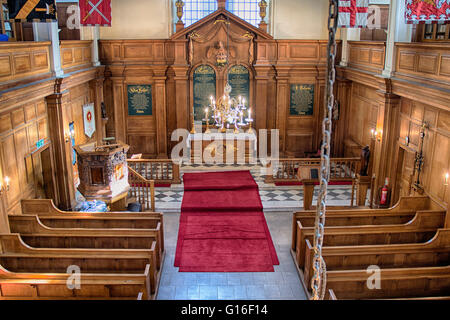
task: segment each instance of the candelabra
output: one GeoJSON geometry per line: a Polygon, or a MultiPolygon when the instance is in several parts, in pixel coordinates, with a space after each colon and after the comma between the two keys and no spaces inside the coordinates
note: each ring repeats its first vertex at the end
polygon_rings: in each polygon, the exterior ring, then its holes
{"type": "MultiPolygon", "coordinates": [[[[216,102],[211,95],[210,102],[210,107],[212,111],[212,117],[214,121],[215,126],[219,128],[221,132],[226,132],[230,125],[234,125],[234,132],[238,133],[241,127],[249,125],[249,130],[251,130],[251,125],[253,121],[251,117],[251,110],[248,110],[248,118],[244,118],[244,113],[247,108],[244,103],[246,103],[245,98],[239,97],[237,99],[230,97],[232,89],[228,81],[224,89],[224,93],[223,97],[219,98],[216,102]]],[[[208,109],[205,110],[207,119],[208,119],[208,109]]],[[[207,121],[207,125],[209,129],[209,121],[207,121]]]]}

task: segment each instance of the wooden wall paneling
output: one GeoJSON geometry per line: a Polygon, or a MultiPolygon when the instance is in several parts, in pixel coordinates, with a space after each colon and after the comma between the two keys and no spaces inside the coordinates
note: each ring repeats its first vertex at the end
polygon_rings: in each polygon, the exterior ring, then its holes
{"type": "Polygon", "coordinates": [[[255,81],[256,93],[254,96],[254,105],[257,110],[253,110],[255,115],[255,128],[258,133],[260,129],[266,129],[269,127],[268,124],[268,85],[269,73],[272,67],[268,66],[255,66],[255,81]]]}
{"type": "Polygon", "coordinates": [[[23,81],[29,78],[37,78],[50,77],[50,65],[49,54],[50,42],[7,42],[5,43],[0,43],[0,82],[2,83],[1,88],[7,88],[13,86],[12,81],[23,81]]]}
{"type": "Polygon", "coordinates": [[[421,84],[432,84],[438,87],[448,88],[450,84],[450,56],[449,52],[450,48],[450,44],[446,43],[396,43],[396,65],[395,76],[399,78],[405,79],[417,82],[421,84]]]}
{"type": "Polygon", "coordinates": [[[379,74],[384,68],[385,56],[385,52],[386,46],[384,41],[349,41],[348,45],[349,47],[349,67],[357,68],[359,69],[377,73],[379,74]]]}
{"type": "Polygon", "coordinates": [[[75,41],[65,40],[61,42],[60,46],[61,54],[61,64],[62,68],[68,72],[70,72],[84,68],[91,67],[92,65],[92,50],[91,48],[92,44],[92,40],[79,40],[75,41]]]}

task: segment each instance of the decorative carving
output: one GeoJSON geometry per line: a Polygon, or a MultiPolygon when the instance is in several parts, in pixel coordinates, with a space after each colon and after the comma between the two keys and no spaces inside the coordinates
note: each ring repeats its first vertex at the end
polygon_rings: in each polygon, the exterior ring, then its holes
{"type": "MultiPolygon", "coordinates": [[[[208,59],[214,56],[215,56],[216,60],[216,65],[220,68],[221,68],[227,65],[229,61],[229,58],[227,54],[227,51],[223,43],[223,41],[217,41],[215,45],[209,48],[207,52],[207,57],[208,59]]],[[[229,54],[232,58],[236,58],[236,54],[235,49],[230,47],[229,50],[229,54]]]]}
{"type": "Polygon", "coordinates": [[[266,16],[266,9],[268,5],[266,1],[264,0],[263,0],[259,2],[260,12],[261,22],[264,22],[264,20],[266,16]]]}
{"type": "Polygon", "coordinates": [[[177,8],[177,16],[179,20],[178,19],[179,24],[181,22],[182,24],[182,20],[181,19],[183,15],[183,8],[185,4],[182,0],[177,0],[175,4],[177,8]]]}
{"type": "Polygon", "coordinates": [[[254,40],[254,35],[248,31],[243,35],[242,34],[242,38],[246,38],[249,39],[249,64],[252,65],[254,60],[254,45],[253,38],[254,40]]]}

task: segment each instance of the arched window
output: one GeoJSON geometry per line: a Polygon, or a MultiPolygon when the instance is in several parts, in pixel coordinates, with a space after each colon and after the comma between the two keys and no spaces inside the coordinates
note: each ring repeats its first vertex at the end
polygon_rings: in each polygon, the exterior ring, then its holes
{"type": "MultiPolygon", "coordinates": [[[[228,0],[227,3],[226,9],[236,15],[245,20],[251,24],[257,27],[261,20],[259,14],[260,10],[259,5],[260,0],[228,0]]],[[[270,5],[270,1],[266,0],[267,4],[270,5]]],[[[267,13],[269,10],[267,7],[267,13]]],[[[266,18],[267,20],[267,15],[266,18]]]]}
{"type": "Polygon", "coordinates": [[[187,27],[208,15],[213,12],[217,10],[218,6],[217,5],[217,0],[182,0],[185,4],[183,17],[182,19],[185,24],[185,27],[187,27]]]}

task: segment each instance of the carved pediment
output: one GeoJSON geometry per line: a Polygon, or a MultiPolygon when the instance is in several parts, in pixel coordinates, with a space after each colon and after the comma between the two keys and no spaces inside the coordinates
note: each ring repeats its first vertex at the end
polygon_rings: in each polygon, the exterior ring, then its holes
{"type": "Polygon", "coordinates": [[[177,40],[186,39],[186,37],[194,31],[198,31],[202,29],[206,26],[210,24],[216,25],[228,21],[233,25],[241,29],[245,32],[247,31],[254,34],[256,38],[270,40],[274,38],[269,34],[251,24],[235,15],[225,9],[219,9],[214,12],[193,24],[187,28],[181,30],[173,35],[172,34],[171,40],[177,40]]]}
{"type": "Polygon", "coordinates": [[[254,40],[263,38],[266,39],[272,39],[272,37],[263,31],[255,27],[224,9],[220,9],[189,27],[175,34],[171,40],[182,39],[188,39],[188,65],[207,64],[213,65],[220,69],[227,65],[242,64],[249,66],[253,64],[255,55],[254,48],[254,40]]]}

